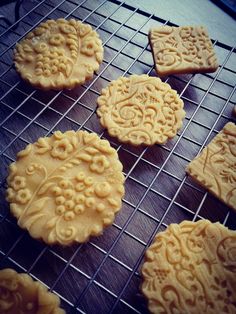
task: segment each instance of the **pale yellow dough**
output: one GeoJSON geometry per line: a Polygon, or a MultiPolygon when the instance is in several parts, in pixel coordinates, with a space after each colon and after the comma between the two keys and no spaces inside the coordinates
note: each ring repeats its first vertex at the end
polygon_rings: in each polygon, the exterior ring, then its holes
{"type": "Polygon", "coordinates": [[[17,44],[14,53],[15,66],[17,71],[23,79],[35,87],[45,90],[53,89],[60,90],[64,88],[71,89],[78,85],[83,84],[88,79],[92,79],[95,70],[97,71],[103,59],[103,50],[102,43],[97,32],[93,30],[90,25],[72,19],[68,20],[61,18],[56,20],[48,20],[42,23],[38,26],[17,44]]]}
{"type": "Polygon", "coordinates": [[[224,127],[214,139],[205,147],[201,153],[190,162],[186,169],[187,172],[192,178],[222,201],[235,210],[236,210],[236,124],[229,122],[224,127]]]}
{"type": "Polygon", "coordinates": [[[48,291],[44,285],[39,282],[33,280],[29,275],[22,273],[17,273],[14,269],[6,269],[0,270],[0,314],[16,314],[20,313],[25,314],[65,314],[64,310],[60,308],[60,299],[54,294],[48,291]]]}
{"type": "Polygon", "coordinates": [[[119,160],[116,150],[112,148],[107,140],[101,140],[96,134],[83,131],[68,131],[64,133],[57,131],[51,137],[39,138],[37,142],[29,145],[22,151],[18,153],[16,162],[11,164],[9,170],[7,196],[12,214],[17,218],[19,226],[28,230],[31,236],[44,241],[49,244],[56,244],[69,245],[75,242],[86,242],[91,235],[100,235],[104,227],[112,224],[116,212],[120,210],[122,197],[124,193],[124,177],[122,173],[122,165],[119,160]]]}
{"type": "Polygon", "coordinates": [[[153,28],[149,31],[149,40],[153,55],[154,63],[156,71],[160,76],[172,74],[199,73],[216,71],[219,65],[218,64],[215,52],[207,31],[203,26],[182,26],[178,27],[164,26],[153,28]]]}
{"type": "Polygon", "coordinates": [[[98,106],[97,113],[100,118],[100,121],[103,127],[107,128],[110,135],[118,138],[121,143],[129,143],[135,146],[143,144],[149,146],[156,144],[163,144],[169,139],[173,138],[182,125],[182,121],[185,116],[185,112],[183,109],[183,102],[175,90],[171,89],[170,85],[162,82],[159,78],[153,77],[146,75],[132,75],[129,77],[121,77],[116,80],[111,82],[106,88],[102,89],[101,94],[97,100],[98,106]]]}
{"type": "Polygon", "coordinates": [[[197,222],[185,221],[179,224],[170,224],[165,231],[158,233],[152,244],[146,251],[145,263],[143,264],[142,271],[143,281],[141,289],[148,301],[148,307],[151,313],[160,314],[178,314],[214,314],[218,313],[225,314],[236,314],[236,232],[228,229],[219,223],[212,223],[207,220],[201,220],[197,222]]]}

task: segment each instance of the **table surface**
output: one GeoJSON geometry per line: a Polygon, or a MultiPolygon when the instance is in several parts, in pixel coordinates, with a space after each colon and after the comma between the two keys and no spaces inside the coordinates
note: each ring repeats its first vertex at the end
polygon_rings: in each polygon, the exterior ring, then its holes
{"type": "Polygon", "coordinates": [[[180,25],[185,25],[194,24],[196,25],[201,24],[206,26],[210,35],[211,39],[216,39],[227,44],[231,46],[236,46],[236,23],[235,19],[218,6],[212,1],[206,0],[200,0],[196,1],[192,0],[145,0],[147,1],[139,0],[126,0],[125,3],[133,6],[138,7],[143,10],[153,13],[157,16],[162,18],[165,20],[169,20],[174,23],[180,25]]]}

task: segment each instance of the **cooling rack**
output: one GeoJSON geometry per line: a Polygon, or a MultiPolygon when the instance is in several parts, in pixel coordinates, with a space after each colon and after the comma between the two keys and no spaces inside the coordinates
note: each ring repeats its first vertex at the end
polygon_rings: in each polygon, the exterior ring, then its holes
{"type": "Polygon", "coordinates": [[[183,126],[176,137],[163,146],[157,145],[150,148],[134,148],[128,145],[122,145],[104,131],[100,125],[96,112],[96,101],[101,89],[114,79],[122,75],[140,74],[145,73],[155,76],[152,57],[147,36],[150,27],[164,24],[175,25],[170,22],[119,1],[86,0],[72,1],[46,0],[48,1],[25,1],[22,6],[20,22],[17,28],[0,23],[0,135],[1,154],[0,171],[0,268],[11,267],[21,272],[26,272],[60,296],[63,308],[69,313],[147,313],[146,303],[139,290],[141,281],[140,270],[145,250],[150,244],[155,234],[164,229],[171,223],[177,223],[185,219],[191,220],[206,219],[213,221],[219,221],[232,229],[236,229],[236,215],[230,209],[193,182],[185,173],[185,167],[222,128],[229,121],[235,121],[232,115],[232,111],[236,98],[236,49],[217,41],[213,41],[220,64],[218,71],[213,74],[204,74],[172,76],[164,78],[181,96],[185,104],[186,116],[183,126]],[[118,214],[113,225],[105,230],[103,235],[92,239],[86,244],[73,246],[69,248],[49,247],[38,241],[31,239],[27,232],[21,230],[11,216],[5,198],[7,167],[15,158],[17,152],[41,136],[46,136],[57,130],[65,131],[69,129],[93,131],[110,141],[112,146],[116,148],[124,168],[126,192],[121,210],[118,214]],[[99,71],[92,80],[80,87],[67,91],[54,91],[44,92],[34,89],[21,81],[15,71],[12,62],[12,54],[15,43],[44,19],[60,17],[79,19],[88,23],[96,29],[102,38],[105,50],[104,60],[99,71]]]}

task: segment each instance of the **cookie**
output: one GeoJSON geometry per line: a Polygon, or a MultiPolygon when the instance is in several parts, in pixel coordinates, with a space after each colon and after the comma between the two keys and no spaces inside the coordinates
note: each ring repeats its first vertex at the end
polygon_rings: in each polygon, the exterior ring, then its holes
{"type": "Polygon", "coordinates": [[[212,72],[217,71],[218,65],[216,55],[214,51],[213,46],[206,29],[202,26],[183,26],[179,27],[163,26],[151,29],[149,33],[149,40],[152,51],[156,72],[161,76],[172,74],[199,73],[212,72]]]}
{"type": "Polygon", "coordinates": [[[60,90],[64,88],[71,89],[78,85],[83,84],[88,79],[92,79],[95,70],[97,71],[103,59],[103,50],[102,43],[97,32],[93,30],[90,25],[72,19],[68,20],[61,18],[56,20],[48,20],[42,23],[17,44],[14,53],[14,60],[16,69],[22,78],[35,87],[45,90],[53,89],[54,90],[60,90]]]}
{"type": "Polygon", "coordinates": [[[179,224],[171,224],[164,232],[160,232],[146,252],[145,262],[142,267],[142,272],[143,282],[141,288],[143,293],[148,301],[148,307],[151,313],[168,313],[195,314],[204,313],[208,314],[223,313],[236,313],[236,232],[228,229],[219,223],[212,223],[207,220],[202,220],[197,222],[185,221],[179,224]]]}
{"type": "Polygon", "coordinates": [[[60,301],[59,297],[52,293],[48,291],[44,285],[39,282],[35,281],[28,275],[23,273],[19,274],[15,270],[11,269],[4,269],[0,271],[0,314],[15,314],[19,313],[26,314],[65,314],[65,311],[59,307],[60,305],[60,301]]]}
{"type": "Polygon", "coordinates": [[[142,144],[146,145],[163,144],[169,139],[174,137],[182,125],[182,121],[185,115],[183,108],[183,102],[175,90],[171,89],[170,85],[162,82],[159,78],[153,77],[146,75],[132,75],[129,77],[121,77],[115,81],[112,81],[101,93],[97,100],[98,106],[97,113],[100,118],[100,121],[103,127],[107,128],[109,134],[118,138],[121,143],[129,143],[135,146],[142,144]]]}
{"type": "Polygon", "coordinates": [[[12,163],[9,168],[7,195],[7,200],[10,204],[10,210],[17,219],[20,227],[28,230],[31,236],[44,241],[49,244],[56,244],[69,245],[75,242],[81,243],[87,241],[90,235],[101,235],[103,227],[112,224],[115,213],[121,209],[121,199],[124,194],[124,177],[122,173],[122,165],[119,160],[116,150],[112,148],[107,140],[101,140],[96,134],[83,131],[68,131],[64,133],[57,131],[50,137],[40,138],[34,144],[30,144],[22,151],[18,153],[16,162],[12,163]]]}
{"type": "Polygon", "coordinates": [[[222,201],[235,210],[236,210],[236,124],[229,122],[224,127],[214,139],[205,147],[201,153],[190,162],[186,169],[187,173],[198,183],[222,201]]]}

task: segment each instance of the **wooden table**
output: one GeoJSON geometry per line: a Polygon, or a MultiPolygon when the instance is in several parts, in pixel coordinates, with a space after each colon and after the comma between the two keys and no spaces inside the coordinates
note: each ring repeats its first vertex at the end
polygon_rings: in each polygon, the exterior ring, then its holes
{"type": "Polygon", "coordinates": [[[125,3],[129,4],[149,12],[153,13],[159,17],[163,18],[179,25],[202,24],[206,26],[210,35],[211,39],[216,39],[229,45],[233,47],[236,43],[236,23],[235,19],[218,6],[212,1],[208,0],[200,0],[196,1],[192,0],[145,0],[147,1],[139,0],[126,0],[125,3]]]}

